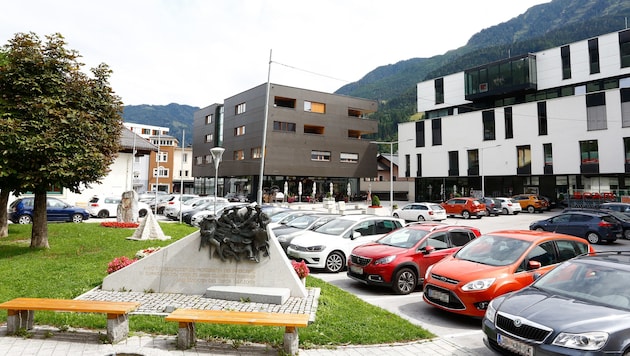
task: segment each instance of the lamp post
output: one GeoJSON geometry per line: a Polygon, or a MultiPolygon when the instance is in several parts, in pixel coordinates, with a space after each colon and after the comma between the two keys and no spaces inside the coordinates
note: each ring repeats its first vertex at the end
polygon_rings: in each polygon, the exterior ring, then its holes
{"type": "Polygon", "coordinates": [[[158,166],[157,168],[156,177],[155,196],[155,209],[154,214],[157,215],[158,209],[158,202],[159,182],[159,177],[161,173],[164,168],[163,166],[158,166]]]}
{"type": "Polygon", "coordinates": [[[501,145],[502,144],[497,144],[497,145],[479,148],[479,173],[481,180],[481,198],[485,198],[485,181],[483,171],[483,151],[486,149],[500,147],[501,145]]]}
{"type": "MultiPolygon", "coordinates": [[[[389,144],[390,146],[390,207],[393,211],[393,160],[393,145],[397,143],[399,143],[399,141],[382,142],[376,141],[372,141],[369,143],[380,144],[389,144]]],[[[408,139],[406,140],[400,142],[403,142],[411,141],[414,139],[408,139]]]]}
{"type": "Polygon", "coordinates": [[[214,202],[213,207],[215,217],[216,215],[216,206],[218,190],[218,170],[220,162],[222,158],[222,155],[225,150],[224,148],[220,147],[215,147],[211,149],[210,150],[213,158],[213,162],[215,167],[215,171],[214,192],[214,202]]]}

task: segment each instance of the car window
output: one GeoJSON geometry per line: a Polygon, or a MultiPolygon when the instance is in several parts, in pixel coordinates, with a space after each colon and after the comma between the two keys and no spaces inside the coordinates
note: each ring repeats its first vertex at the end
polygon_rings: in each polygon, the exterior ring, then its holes
{"type": "Polygon", "coordinates": [[[96,203],[100,200],[99,199],[98,197],[94,197],[90,199],[89,202],[90,203],[96,203]]]}
{"type": "Polygon", "coordinates": [[[468,243],[468,242],[474,238],[473,234],[466,231],[452,231],[448,234],[450,234],[450,239],[453,246],[461,247],[468,243]]]}
{"type": "Polygon", "coordinates": [[[431,204],[433,205],[430,205],[430,209],[433,210],[443,210],[443,208],[439,205],[435,204],[431,204]]]}
{"type": "Polygon", "coordinates": [[[47,206],[57,208],[61,208],[65,206],[65,204],[60,201],[56,200],[50,200],[50,198],[47,202],[47,206]]]}
{"type": "Polygon", "coordinates": [[[374,235],[374,233],[375,221],[372,220],[361,222],[352,230],[361,234],[361,236],[365,236],[374,235]]]}
{"type": "Polygon", "coordinates": [[[572,214],[571,221],[572,222],[576,222],[578,223],[583,222],[587,222],[593,219],[593,217],[589,215],[576,214],[572,214]]]}
{"type": "Polygon", "coordinates": [[[380,244],[399,247],[404,248],[409,248],[413,246],[425,236],[427,235],[427,231],[406,228],[402,228],[385,236],[377,241],[380,244]]]}
{"type": "MultiPolygon", "coordinates": [[[[579,248],[573,241],[563,240],[557,240],[556,243],[558,250],[559,255],[558,258],[559,262],[563,262],[583,253],[579,248]]],[[[583,245],[582,243],[578,245],[583,245]]]]}
{"type": "Polygon", "coordinates": [[[540,262],[542,266],[547,266],[558,262],[555,256],[554,251],[554,247],[553,242],[549,241],[550,242],[545,242],[537,246],[528,253],[527,260],[540,262]]]}
{"type": "Polygon", "coordinates": [[[531,244],[531,242],[522,240],[515,239],[498,235],[486,235],[474,239],[457,252],[456,257],[465,260],[495,266],[506,266],[516,262],[531,244]]]}
{"type": "Polygon", "coordinates": [[[553,223],[567,223],[570,221],[571,221],[572,214],[564,214],[555,217],[550,220],[553,223]]]}
{"type": "Polygon", "coordinates": [[[605,215],[601,217],[602,220],[609,223],[618,224],[618,222],[614,217],[605,215]]]}
{"type": "Polygon", "coordinates": [[[432,246],[437,250],[444,249],[448,248],[447,236],[447,232],[441,232],[439,233],[435,233],[428,238],[427,241],[427,245],[432,246]]]}

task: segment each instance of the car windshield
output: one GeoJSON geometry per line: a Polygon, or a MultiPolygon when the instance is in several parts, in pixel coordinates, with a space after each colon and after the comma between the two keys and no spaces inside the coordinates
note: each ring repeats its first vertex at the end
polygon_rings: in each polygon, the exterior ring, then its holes
{"type": "Polygon", "coordinates": [[[473,240],[456,253],[455,258],[483,264],[495,266],[504,266],[513,264],[521,257],[531,244],[531,242],[503,236],[491,235],[485,235],[473,240]]]}
{"type": "Polygon", "coordinates": [[[403,248],[410,248],[412,247],[425,236],[429,233],[425,230],[421,230],[406,228],[395,230],[395,231],[385,236],[377,241],[377,243],[385,245],[403,248]]]}
{"type": "Polygon", "coordinates": [[[310,225],[313,222],[319,218],[318,216],[314,215],[304,215],[299,217],[298,217],[287,223],[286,226],[302,229],[304,229],[310,225]]]}
{"type": "Polygon", "coordinates": [[[571,299],[575,299],[589,303],[603,304],[612,307],[630,310],[630,271],[614,268],[607,263],[589,263],[587,258],[568,261],[560,265],[536,281],[532,286],[551,295],[560,295],[571,299]]]}
{"type": "Polygon", "coordinates": [[[437,204],[431,204],[430,206],[429,204],[429,209],[434,211],[436,210],[440,211],[445,209],[441,206],[437,204]]]}
{"type": "Polygon", "coordinates": [[[293,214],[293,212],[289,210],[290,211],[283,211],[273,215],[270,217],[270,221],[275,223],[278,222],[291,214],[293,214]]]}
{"type": "Polygon", "coordinates": [[[335,219],[327,223],[314,230],[314,231],[325,234],[332,235],[340,235],[347,229],[353,225],[355,221],[343,219],[335,219]]]}

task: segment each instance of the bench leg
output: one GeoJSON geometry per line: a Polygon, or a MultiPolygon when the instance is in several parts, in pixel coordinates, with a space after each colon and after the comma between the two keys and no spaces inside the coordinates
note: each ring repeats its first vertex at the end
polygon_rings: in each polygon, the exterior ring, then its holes
{"type": "Polygon", "coordinates": [[[196,341],[195,323],[189,322],[180,322],[179,325],[177,341],[177,348],[183,350],[188,349],[195,345],[196,341]]]}
{"type": "Polygon", "coordinates": [[[8,310],[7,323],[7,334],[15,334],[21,329],[32,330],[33,326],[34,311],[30,310],[8,310]]]}
{"type": "Polygon", "coordinates": [[[116,343],[128,337],[129,330],[129,325],[128,314],[107,314],[107,338],[110,343],[116,343]]]}
{"type": "Polygon", "coordinates": [[[284,337],[284,352],[289,355],[297,355],[299,350],[299,341],[298,332],[297,328],[293,327],[286,327],[284,337]]]}

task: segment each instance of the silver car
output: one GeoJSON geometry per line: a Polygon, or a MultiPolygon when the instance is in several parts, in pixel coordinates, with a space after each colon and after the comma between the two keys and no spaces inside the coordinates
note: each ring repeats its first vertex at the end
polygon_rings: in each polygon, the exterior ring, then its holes
{"type": "Polygon", "coordinates": [[[395,209],[392,213],[393,217],[404,219],[406,221],[441,221],[446,219],[447,215],[445,209],[441,206],[439,204],[426,202],[421,202],[417,203],[408,204],[399,209],[395,209]]]}

